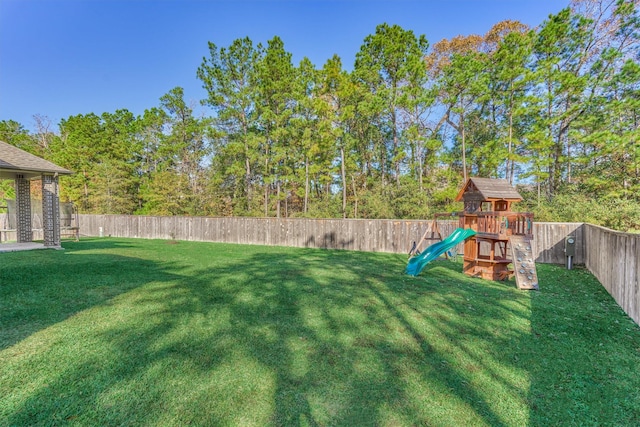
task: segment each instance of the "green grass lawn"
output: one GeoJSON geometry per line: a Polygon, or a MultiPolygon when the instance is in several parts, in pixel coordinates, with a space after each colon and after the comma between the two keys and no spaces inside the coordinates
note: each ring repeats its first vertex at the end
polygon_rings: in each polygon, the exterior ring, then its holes
{"type": "Polygon", "coordinates": [[[65,251],[38,251],[0,254],[0,425],[173,425],[296,425],[305,426],[354,425],[514,426],[537,425],[640,425],[640,330],[587,271],[539,264],[540,292],[517,291],[513,282],[492,282],[469,278],[461,273],[461,263],[443,261],[431,262],[418,278],[403,275],[407,257],[400,255],[154,240],[89,239],[78,242],[64,242],[65,251]]]}

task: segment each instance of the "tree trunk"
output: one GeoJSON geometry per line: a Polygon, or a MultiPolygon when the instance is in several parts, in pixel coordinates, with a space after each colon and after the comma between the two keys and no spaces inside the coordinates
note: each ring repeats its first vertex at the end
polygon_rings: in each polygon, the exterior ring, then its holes
{"type": "Polygon", "coordinates": [[[354,197],[354,218],[358,219],[358,199],[356,189],[355,179],[354,179],[353,175],[351,175],[352,181],[352,185],[354,197]]]}
{"type": "MultiPolygon", "coordinates": [[[[264,216],[268,218],[268,213],[269,193],[269,184],[265,182],[264,185],[264,216]]],[[[268,156],[266,160],[265,158],[265,174],[264,178],[266,178],[268,169],[268,156]]]]}
{"type": "Polygon", "coordinates": [[[509,118],[508,141],[508,152],[505,176],[508,180],[510,184],[513,184],[513,171],[512,148],[512,144],[513,122],[513,114],[510,108],[509,114],[509,118]]]}
{"type": "Polygon", "coordinates": [[[400,163],[398,159],[399,153],[399,145],[397,131],[397,126],[396,121],[397,123],[396,113],[394,107],[392,114],[393,138],[393,150],[392,154],[393,158],[395,175],[396,185],[398,189],[400,186],[400,163]]]}
{"type": "MultiPolygon", "coordinates": [[[[550,151],[549,156],[548,176],[547,191],[550,197],[553,197],[554,190],[553,186],[555,179],[555,165],[553,161],[553,155],[550,151]]],[[[551,121],[552,114],[553,108],[552,101],[549,95],[552,93],[551,81],[547,81],[547,93],[549,98],[547,101],[547,120],[549,120],[548,131],[548,136],[551,141],[553,138],[553,127],[551,121]]]]}
{"type": "Polygon", "coordinates": [[[251,168],[249,156],[249,152],[250,152],[247,139],[247,133],[246,124],[243,124],[244,130],[244,145],[245,167],[245,192],[247,200],[247,208],[251,210],[251,199],[252,195],[251,182],[251,168]]]}
{"type": "Polygon", "coordinates": [[[285,190],[285,196],[284,200],[285,208],[284,216],[285,218],[289,218],[288,210],[289,192],[288,190],[285,190]]]}
{"type": "Polygon", "coordinates": [[[344,147],[342,146],[340,147],[341,165],[341,169],[342,189],[343,197],[342,204],[343,218],[346,218],[346,208],[347,198],[346,181],[345,158],[344,147]]]}
{"type": "Polygon", "coordinates": [[[421,147],[418,153],[418,174],[419,188],[421,192],[424,191],[424,181],[423,176],[424,172],[423,155],[424,149],[421,147]]]}
{"type": "Polygon", "coordinates": [[[466,155],[466,147],[465,134],[464,121],[464,117],[461,113],[460,120],[461,137],[462,147],[462,155],[463,175],[463,179],[465,183],[467,182],[467,178],[466,155]]]}
{"type": "MultiPolygon", "coordinates": [[[[464,116],[462,112],[460,114],[459,123],[456,125],[450,118],[450,109],[445,114],[445,121],[459,133],[461,138],[462,163],[463,175],[464,182],[468,181],[467,180],[466,155],[466,146],[464,126],[464,116]]],[[[461,108],[462,106],[462,100],[461,102],[461,108]]]]}
{"type": "Polygon", "coordinates": [[[277,198],[276,213],[276,217],[279,218],[281,217],[281,184],[279,179],[278,179],[276,184],[277,190],[277,198]]]}
{"type": "Polygon", "coordinates": [[[306,214],[308,211],[309,188],[309,161],[308,156],[305,156],[305,191],[304,206],[303,210],[306,214]]]}
{"type": "Polygon", "coordinates": [[[88,184],[87,173],[84,169],[83,174],[85,179],[83,180],[84,200],[84,210],[87,211],[88,209],[89,204],[88,189],[88,184]]]}

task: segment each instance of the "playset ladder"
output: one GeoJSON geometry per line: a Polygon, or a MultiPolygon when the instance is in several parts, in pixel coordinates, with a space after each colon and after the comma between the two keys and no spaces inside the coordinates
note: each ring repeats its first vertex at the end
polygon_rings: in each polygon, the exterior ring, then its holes
{"type": "Polygon", "coordinates": [[[532,239],[526,236],[520,235],[511,235],[509,239],[512,256],[512,260],[517,288],[523,290],[538,290],[538,279],[537,272],[533,255],[532,239]]]}

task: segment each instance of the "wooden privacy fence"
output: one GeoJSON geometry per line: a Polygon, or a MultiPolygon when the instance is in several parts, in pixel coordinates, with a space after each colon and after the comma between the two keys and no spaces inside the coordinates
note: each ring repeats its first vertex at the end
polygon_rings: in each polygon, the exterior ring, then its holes
{"type": "Polygon", "coordinates": [[[589,224],[585,224],[585,237],[588,243],[588,249],[586,253],[585,265],[607,290],[624,311],[638,324],[640,324],[640,234],[624,233],[589,224]]]}
{"type": "MultiPolygon", "coordinates": [[[[279,246],[339,249],[375,252],[408,253],[413,241],[418,241],[431,222],[430,220],[390,220],[338,219],[264,218],[236,217],[169,217],[81,214],[80,221],[82,234],[89,236],[104,236],[202,241],[279,246]]],[[[565,264],[564,238],[570,234],[576,235],[577,245],[574,263],[584,264],[584,250],[583,223],[534,223],[534,249],[537,262],[565,264]]],[[[459,225],[457,220],[438,221],[444,239],[459,225]]],[[[463,251],[461,243],[458,248],[459,254],[463,251]]]]}

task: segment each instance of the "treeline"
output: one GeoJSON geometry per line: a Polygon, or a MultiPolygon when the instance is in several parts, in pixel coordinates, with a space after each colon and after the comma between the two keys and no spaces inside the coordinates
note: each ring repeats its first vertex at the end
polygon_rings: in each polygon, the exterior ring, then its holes
{"type": "Polygon", "coordinates": [[[212,114],[198,117],[178,86],[160,98],[159,104],[138,117],[128,111],[70,116],[53,129],[46,117],[36,116],[36,131],[30,132],[12,120],[0,122],[0,138],[76,172],[73,176],[61,178],[61,197],[74,201],[83,212],[173,215],[226,215],[373,218],[425,218],[438,211],[460,209],[453,199],[467,176],[500,177],[519,184],[526,201],[520,208],[535,211],[539,220],[588,221],[621,229],[640,229],[640,110],[639,21],[636,0],[579,0],[533,29],[513,20],[498,23],[485,35],[460,36],[430,45],[425,37],[395,25],[381,24],[364,41],[349,72],[336,55],[319,68],[305,57],[297,66],[277,36],[262,45],[244,37],[223,48],[211,43],[196,73],[206,93],[202,103],[212,114]]]}

